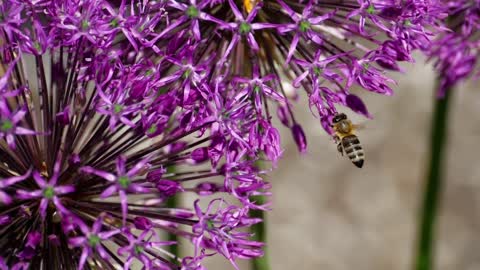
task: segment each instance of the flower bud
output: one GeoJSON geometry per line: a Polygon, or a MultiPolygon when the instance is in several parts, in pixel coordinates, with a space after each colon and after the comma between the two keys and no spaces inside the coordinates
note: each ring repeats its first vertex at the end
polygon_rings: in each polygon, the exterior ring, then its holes
{"type": "Polygon", "coordinates": [[[295,123],[292,127],[292,134],[295,141],[297,145],[298,149],[301,153],[305,153],[306,152],[307,144],[306,137],[303,130],[300,125],[296,124],[295,123]]]}

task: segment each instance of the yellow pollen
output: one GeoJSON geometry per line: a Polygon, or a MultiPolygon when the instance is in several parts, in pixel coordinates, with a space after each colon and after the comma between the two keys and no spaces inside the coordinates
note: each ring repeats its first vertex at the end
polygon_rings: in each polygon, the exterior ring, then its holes
{"type": "Polygon", "coordinates": [[[249,13],[250,13],[260,0],[244,0],[243,3],[244,3],[244,7],[248,14],[249,13]]]}

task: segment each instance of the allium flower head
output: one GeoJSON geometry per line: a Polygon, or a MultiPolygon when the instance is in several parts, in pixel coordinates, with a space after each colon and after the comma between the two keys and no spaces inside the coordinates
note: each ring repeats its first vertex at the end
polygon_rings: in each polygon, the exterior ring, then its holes
{"type": "Polygon", "coordinates": [[[210,9],[208,2],[194,3],[132,1],[49,1],[31,2],[0,0],[0,269],[130,269],[130,265],[140,265],[147,269],[202,269],[202,258],[220,253],[235,265],[235,259],[262,256],[262,243],[251,240],[244,228],[261,221],[249,217],[249,209],[267,210],[269,205],[260,205],[251,199],[253,195],[268,195],[269,184],[263,181],[255,164],[260,159],[276,160],[280,155],[278,133],[262,115],[261,105],[264,95],[277,100],[283,99],[268,84],[274,77],[259,75],[246,81],[239,78],[236,82],[249,84],[249,89],[229,89],[214,71],[214,55],[205,40],[208,36],[199,22],[205,20],[223,27],[234,27],[203,12],[210,9]],[[192,243],[195,252],[179,259],[169,252],[169,247],[179,243],[163,239],[167,232],[192,243]],[[169,208],[166,203],[171,197],[189,193],[199,197],[194,203],[183,208],[169,208]],[[167,9],[175,10],[183,15],[167,14],[167,9]]]}
{"type": "MultiPolygon", "coordinates": [[[[193,92],[207,100],[210,92],[214,94],[215,110],[234,105],[217,100],[216,95],[222,92],[238,92],[235,96],[235,108],[252,107],[257,120],[249,122],[258,137],[264,137],[267,130],[261,126],[271,122],[272,114],[271,104],[278,107],[280,121],[291,129],[301,151],[307,145],[303,133],[292,112],[289,98],[298,96],[300,89],[304,90],[309,99],[311,108],[319,117],[323,127],[332,134],[329,124],[339,105],[347,106],[358,113],[370,118],[368,110],[360,98],[352,94],[352,90],[356,85],[370,91],[386,95],[392,95],[391,85],[395,82],[386,76],[385,70],[399,71],[398,61],[413,61],[410,55],[413,50],[426,45],[430,34],[423,27],[435,23],[435,16],[430,15],[430,2],[419,0],[397,1],[359,0],[355,1],[304,1],[278,0],[244,1],[229,0],[177,1],[167,1],[164,7],[166,14],[158,33],[153,33],[145,44],[167,55],[164,60],[174,64],[161,82],[166,83],[176,81],[179,90],[188,96],[193,92]],[[293,93],[287,91],[288,84],[295,87],[293,93]]],[[[256,144],[259,148],[271,146],[256,144]]]]}
{"type": "Polygon", "coordinates": [[[440,83],[439,95],[443,96],[447,90],[456,84],[472,76],[480,77],[480,71],[478,63],[478,59],[480,52],[480,1],[476,0],[470,1],[446,1],[439,1],[435,4],[446,13],[449,13],[445,24],[449,29],[440,34],[438,38],[428,48],[427,52],[430,58],[433,59],[435,67],[438,71],[441,84],[440,83]]]}

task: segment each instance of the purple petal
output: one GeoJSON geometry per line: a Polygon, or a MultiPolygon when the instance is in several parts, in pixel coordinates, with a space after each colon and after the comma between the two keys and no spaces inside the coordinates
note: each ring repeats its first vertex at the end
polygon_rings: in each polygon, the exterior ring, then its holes
{"type": "Polygon", "coordinates": [[[104,199],[111,196],[113,194],[118,190],[118,187],[115,185],[111,185],[100,194],[100,198],[104,199]]]}
{"type": "Polygon", "coordinates": [[[117,158],[116,164],[116,168],[118,175],[124,175],[126,171],[125,167],[126,161],[126,160],[125,156],[121,155],[117,158]]]}
{"type": "Polygon", "coordinates": [[[47,186],[47,184],[45,180],[43,178],[41,174],[37,171],[36,170],[33,174],[33,177],[35,181],[40,188],[43,188],[47,186]]]}
{"type": "Polygon", "coordinates": [[[138,184],[133,184],[135,183],[128,185],[128,191],[132,193],[138,194],[139,193],[146,193],[150,192],[150,189],[146,187],[144,187],[138,184]]]}
{"type": "Polygon", "coordinates": [[[11,121],[15,124],[16,124],[21,121],[24,117],[26,113],[26,110],[22,108],[23,109],[21,109],[12,116],[11,121]]]}
{"type": "Polygon", "coordinates": [[[122,210],[123,224],[127,223],[126,222],[127,215],[128,209],[128,197],[124,190],[120,190],[119,192],[120,198],[121,208],[122,210]]]}
{"type": "Polygon", "coordinates": [[[299,152],[304,153],[305,153],[307,148],[307,144],[306,137],[300,125],[296,124],[295,123],[292,127],[291,131],[298,148],[299,152]]]}
{"type": "Polygon", "coordinates": [[[37,133],[35,131],[31,130],[21,127],[16,127],[15,129],[15,133],[19,135],[37,135],[37,133]]]}
{"type": "Polygon", "coordinates": [[[120,233],[120,230],[116,229],[117,230],[114,230],[98,233],[98,236],[103,240],[109,239],[110,238],[115,235],[120,233]]]}
{"type": "Polygon", "coordinates": [[[81,168],[81,171],[88,174],[93,174],[103,178],[107,180],[108,181],[112,182],[116,181],[116,176],[110,173],[105,172],[103,171],[97,170],[89,166],[86,166],[81,168]]]}
{"type": "Polygon", "coordinates": [[[102,245],[97,245],[96,247],[96,251],[99,253],[100,257],[106,260],[108,259],[108,256],[106,251],[103,247],[102,245]]]}
{"type": "Polygon", "coordinates": [[[146,167],[148,167],[149,158],[146,158],[137,163],[133,168],[128,171],[126,175],[129,177],[131,177],[135,176],[142,170],[146,169],[146,167]]]}
{"type": "Polygon", "coordinates": [[[83,270],[83,268],[89,255],[89,249],[87,248],[83,248],[79,263],[78,270],[83,270]]]}
{"type": "Polygon", "coordinates": [[[59,186],[54,188],[55,194],[61,195],[64,194],[70,193],[75,191],[75,187],[73,185],[70,185],[66,186],[59,186]]]}
{"type": "Polygon", "coordinates": [[[367,108],[363,102],[358,96],[351,94],[350,94],[346,96],[345,101],[347,106],[355,112],[363,115],[370,118],[371,117],[367,109],[367,108]]]}
{"type": "Polygon", "coordinates": [[[233,0],[228,0],[229,4],[231,8],[231,10],[234,14],[236,20],[243,21],[244,19],[240,11],[237,6],[234,2],[233,0]]]}
{"type": "Polygon", "coordinates": [[[294,80],[292,85],[296,88],[300,87],[300,85],[301,81],[305,79],[308,75],[308,71],[304,71],[306,72],[303,72],[300,76],[295,79],[294,80]]]}
{"type": "Polygon", "coordinates": [[[47,206],[48,206],[49,199],[48,199],[45,198],[41,200],[39,208],[40,216],[43,218],[41,219],[45,219],[47,206]]]}
{"type": "Polygon", "coordinates": [[[0,202],[1,202],[6,205],[10,204],[12,201],[11,197],[6,193],[1,190],[0,191],[0,202]]]}
{"type": "Polygon", "coordinates": [[[30,247],[34,249],[35,249],[42,240],[42,235],[40,232],[34,231],[30,233],[29,233],[27,237],[27,243],[24,245],[30,247]]]}
{"type": "Polygon", "coordinates": [[[103,213],[98,216],[98,217],[95,221],[92,227],[91,233],[96,234],[98,234],[99,233],[101,229],[103,224],[103,220],[106,215],[107,214],[103,213]]]}
{"type": "Polygon", "coordinates": [[[72,237],[71,239],[70,237],[68,241],[70,245],[77,247],[83,245],[83,243],[86,243],[86,237],[72,237]]]}
{"type": "Polygon", "coordinates": [[[27,199],[38,198],[43,196],[43,194],[42,190],[31,191],[21,190],[17,190],[17,197],[21,199],[27,199]]]}
{"type": "Polygon", "coordinates": [[[299,35],[297,34],[296,33],[291,43],[288,54],[287,55],[286,63],[289,63],[296,49],[296,47],[299,41],[299,35]]]}
{"type": "Polygon", "coordinates": [[[0,188],[4,188],[6,187],[22,181],[29,177],[31,172],[31,169],[24,174],[25,175],[20,176],[16,176],[4,179],[0,181],[0,188]]]}
{"type": "Polygon", "coordinates": [[[0,215],[0,226],[2,226],[6,225],[10,223],[11,219],[9,216],[4,215],[0,215]]]}
{"type": "Polygon", "coordinates": [[[152,226],[152,222],[148,219],[144,217],[135,217],[134,220],[134,224],[136,229],[143,230],[147,230],[151,228],[152,226]]]}

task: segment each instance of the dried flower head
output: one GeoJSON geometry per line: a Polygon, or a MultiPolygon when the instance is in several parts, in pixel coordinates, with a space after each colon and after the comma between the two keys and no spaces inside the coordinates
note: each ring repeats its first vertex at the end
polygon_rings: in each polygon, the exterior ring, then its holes
{"type": "MultiPolygon", "coordinates": [[[[168,4],[156,2],[109,3],[105,1],[51,1],[29,2],[0,0],[0,265],[0,269],[111,269],[121,267],[128,270],[132,264],[142,265],[146,269],[202,269],[201,259],[219,252],[234,264],[237,258],[250,258],[262,255],[262,243],[251,240],[244,228],[261,221],[249,216],[249,209],[266,210],[268,205],[259,205],[250,198],[254,195],[268,195],[269,184],[263,181],[255,164],[257,160],[267,158],[273,160],[279,156],[278,134],[265,119],[257,116],[254,105],[249,102],[250,93],[224,89],[212,79],[212,57],[198,57],[199,45],[184,40],[180,34],[159,44],[150,42],[160,35],[154,31],[180,24],[180,19],[167,23],[172,17],[164,11],[168,4]],[[169,247],[179,243],[163,239],[166,233],[188,240],[194,245],[194,253],[179,259],[169,252],[169,247]],[[169,208],[166,203],[171,197],[189,192],[202,197],[186,208],[169,208]]],[[[194,18],[202,19],[209,17],[190,8],[188,18],[195,30],[194,18]]],[[[257,85],[267,94],[269,86],[257,85]]]]}

